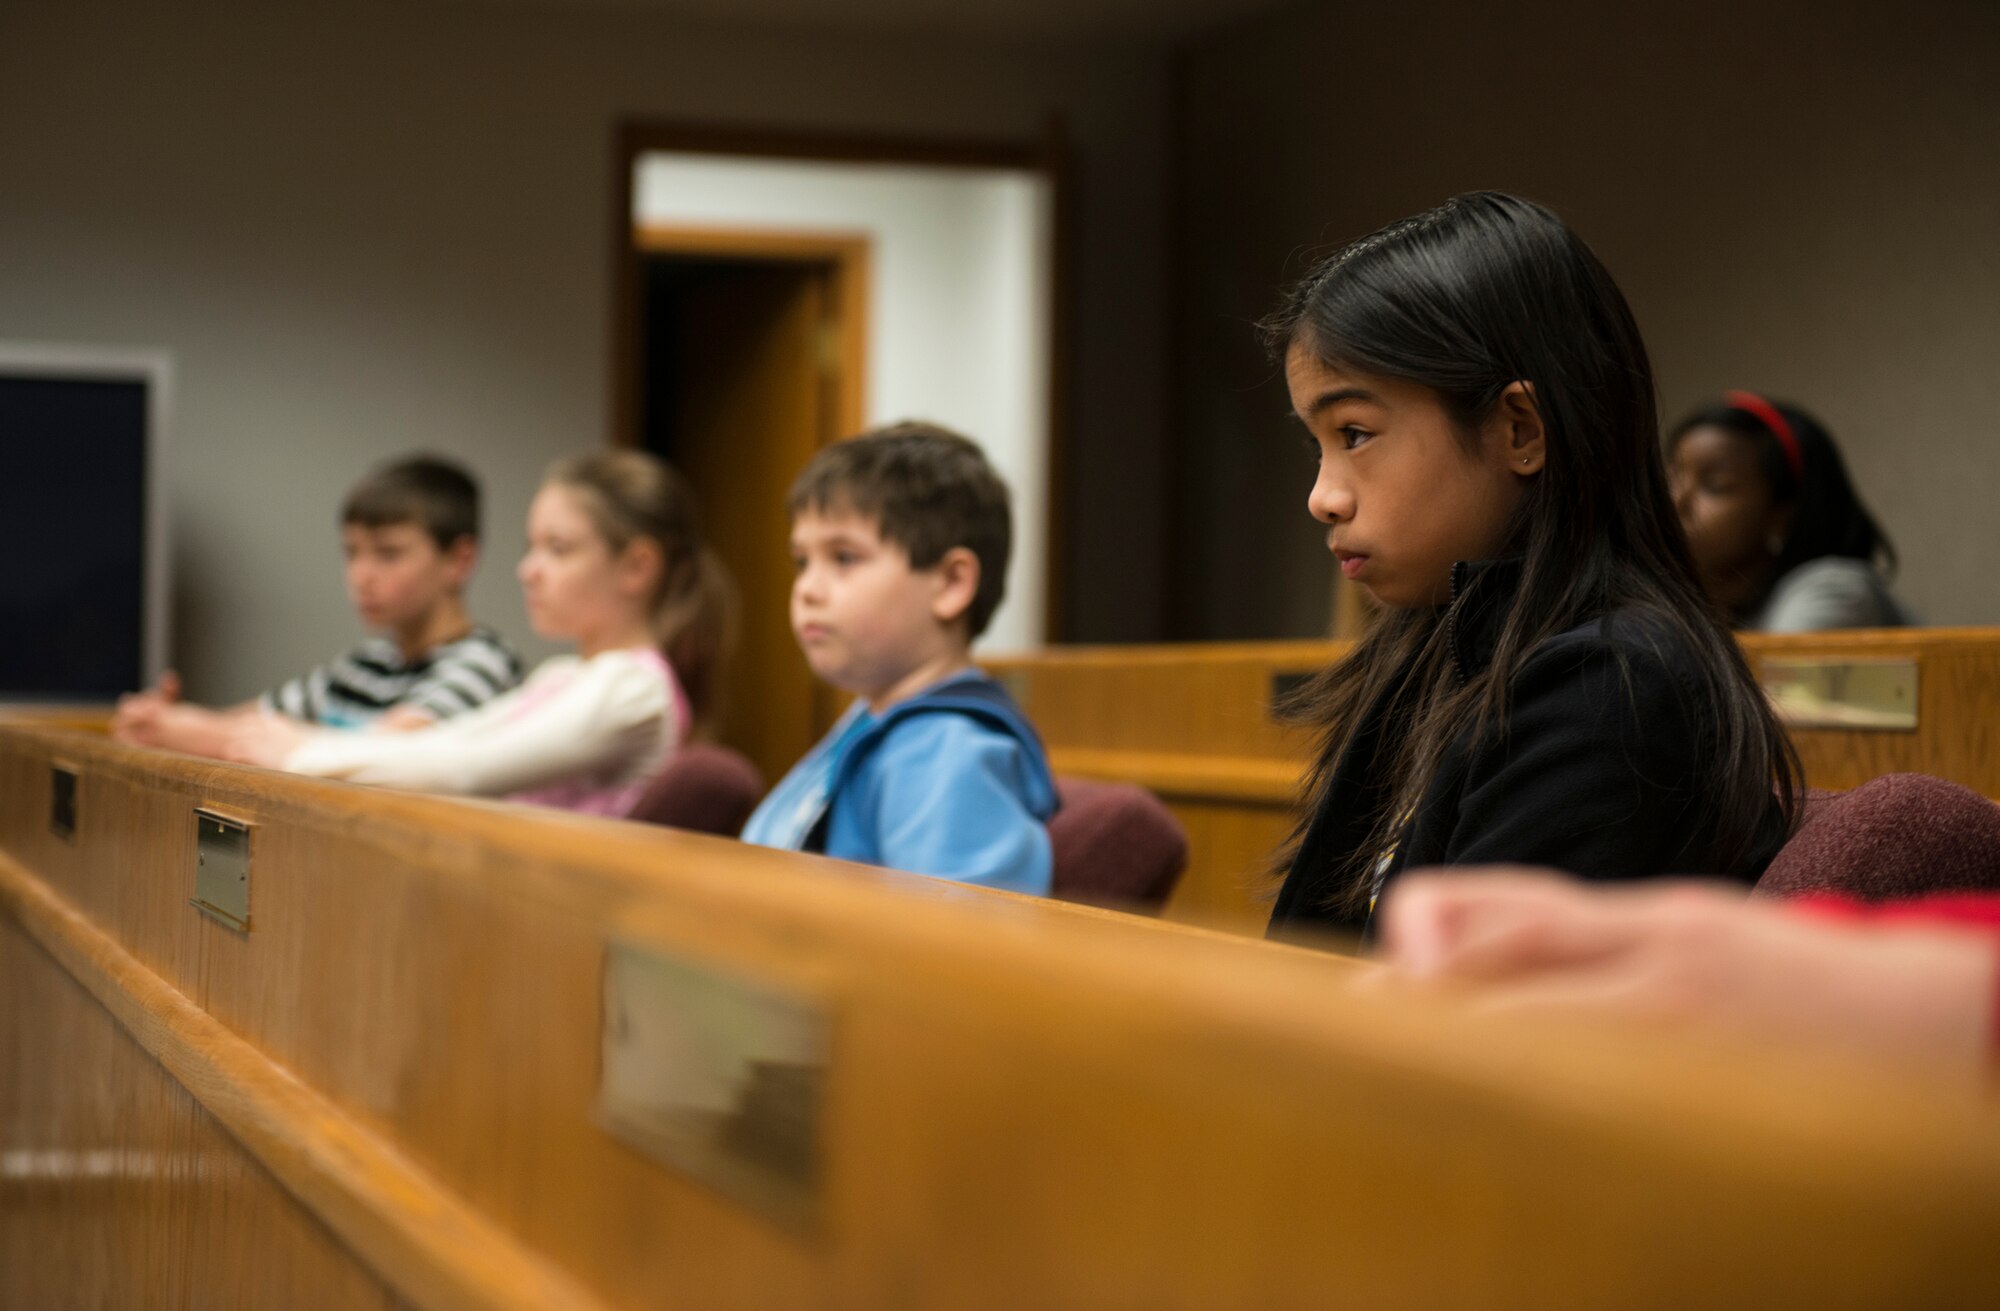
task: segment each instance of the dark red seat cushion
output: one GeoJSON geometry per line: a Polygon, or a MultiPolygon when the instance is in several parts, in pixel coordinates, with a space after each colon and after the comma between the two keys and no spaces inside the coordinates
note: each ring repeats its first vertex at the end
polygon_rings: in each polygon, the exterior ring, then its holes
{"type": "Polygon", "coordinates": [[[1812,793],[1799,829],[1772,862],[1756,886],[1758,895],[1789,897],[1828,892],[1869,900],[1902,899],[1941,891],[2000,890],[2000,807],[1958,784],[1928,775],[1902,773],[1885,775],[1844,793],[1812,793]]]}
{"type": "Polygon", "coordinates": [[[764,781],[759,770],[747,758],[730,748],[708,743],[691,743],[680,748],[649,786],[627,818],[689,830],[732,837],[737,836],[764,793],[764,781]]]}
{"type": "Polygon", "coordinates": [[[1151,793],[1135,785],[1059,778],[1056,785],[1062,805],[1049,824],[1053,861],[1052,895],[1060,899],[1131,909],[1155,909],[1165,902],[1187,865],[1188,842],[1185,830],[1169,809],[1151,793]]]}

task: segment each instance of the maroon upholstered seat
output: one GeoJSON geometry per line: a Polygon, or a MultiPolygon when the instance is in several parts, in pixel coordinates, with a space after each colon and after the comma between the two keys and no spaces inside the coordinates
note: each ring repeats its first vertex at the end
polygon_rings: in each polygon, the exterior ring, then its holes
{"type": "Polygon", "coordinates": [[[1756,886],[1758,895],[1789,897],[1825,892],[1872,900],[1896,899],[1950,891],[2000,890],[2000,807],[1957,784],[1927,774],[1886,774],[1845,793],[1812,793],[1798,831],[1774,859],[1756,886]]]}
{"type": "Polygon", "coordinates": [[[1164,903],[1187,865],[1188,841],[1184,828],[1163,803],[1145,789],[1133,785],[1059,778],[1056,783],[1061,805],[1049,825],[1053,862],[1052,895],[1059,899],[1130,909],[1154,910],[1164,903]]]}
{"type": "Polygon", "coordinates": [[[747,758],[732,749],[709,743],[691,743],[679,749],[647,789],[627,818],[706,833],[736,837],[763,794],[764,782],[761,773],[747,758]]]}

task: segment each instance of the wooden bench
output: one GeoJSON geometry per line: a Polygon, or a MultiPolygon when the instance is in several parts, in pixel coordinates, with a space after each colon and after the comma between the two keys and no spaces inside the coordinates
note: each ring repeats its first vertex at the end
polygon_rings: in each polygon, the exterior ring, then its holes
{"type": "Polygon", "coordinates": [[[1842,791],[1889,772],[1921,772],[1953,780],[1989,798],[2000,800],[2000,628],[1915,629],[1744,636],[1741,640],[1747,657],[1768,683],[1775,664],[1807,662],[1834,665],[1896,664],[1912,669],[1916,679],[1915,727],[1906,729],[1793,727],[1792,733],[1811,787],[1842,791]]]}
{"type": "Polygon", "coordinates": [[[1999,1290],[2000,1126],[1987,1108],[1869,1070],[1780,1061],[1770,1052],[1596,1030],[1484,1022],[1434,998],[1351,990],[1352,963],[1320,953],[635,825],[363,789],[141,751],[66,729],[0,724],[0,1306],[514,1308],[1399,1306],[1988,1305],[1999,1290]],[[247,881],[239,887],[235,823],[247,824],[247,881]]]}

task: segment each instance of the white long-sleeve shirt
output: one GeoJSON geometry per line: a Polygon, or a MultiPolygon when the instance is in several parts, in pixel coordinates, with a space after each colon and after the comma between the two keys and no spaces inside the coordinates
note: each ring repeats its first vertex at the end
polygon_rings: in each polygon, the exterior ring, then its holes
{"type": "Polygon", "coordinates": [[[689,713],[674,673],[657,650],[642,648],[605,651],[587,659],[566,655],[545,660],[522,685],[474,710],[430,727],[402,733],[318,731],[286,758],[282,767],[298,773],[453,794],[503,796],[598,814],[626,814],[684,736],[689,713]]]}

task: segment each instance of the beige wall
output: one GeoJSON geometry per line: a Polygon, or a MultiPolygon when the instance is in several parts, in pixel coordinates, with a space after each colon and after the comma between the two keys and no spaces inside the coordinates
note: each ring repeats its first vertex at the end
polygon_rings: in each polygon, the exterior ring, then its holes
{"type": "Polygon", "coordinates": [[[478,610],[514,635],[527,633],[511,571],[527,497],[547,460],[606,439],[613,123],[625,115],[897,133],[1035,139],[1051,111],[1064,113],[1077,148],[1074,346],[1072,592],[1082,637],[1147,636],[1157,619],[1162,578],[1155,552],[1130,547],[1157,539],[1166,476],[1155,454],[1161,422],[1164,59],[1143,49],[688,28],[631,11],[373,3],[302,6],[233,0],[226,3],[9,5],[0,28],[0,338],[165,347],[178,366],[172,521],[177,540],[177,658],[199,696],[233,699],[331,654],[356,631],[341,594],[333,521],[340,492],[370,461],[417,445],[466,457],[486,476],[490,556],[473,595],[478,610]]]}
{"type": "Polygon", "coordinates": [[[1601,253],[1628,294],[1652,349],[1668,419],[1724,387],[1746,386],[1800,401],[1827,421],[1903,557],[1902,592],[1931,622],[2000,624],[2000,516],[2000,7],[1986,0],[1898,5],[1710,0],[1640,7],[1571,0],[1528,6],[1317,3],[1244,24],[1191,48],[1184,62],[1181,242],[1183,417],[1175,524],[1190,550],[1175,628],[1180,636],[1233,637],[1315,633],[1325,625],[1332,572],[1303,504],[1311,471],[1284,416],[1285,391],[1255,350],[1246,324],[1269,309],[1304,248],[1337,243],[1468,188],[1513,189],[1556,206],[1601,253]]]}
{"type": "Polygon", "coordinates": [[[1068,578],[1078,638],[1112,640],[1160,635],[1234,637],[1322,630],[1332,574],[1302,505],[1309,470],[1248,329],[1309,245],[1337,241],[1474,185],[1509,187],[1554,203],[1604,252],[1648,330],[1669,415],[1721,387],[1747,384],[1805,401],[1829,421],[1905,558],[1903,592],[1935,622],[2000,622],[1992,493],[2000,475],[2000,12],[1985,0],[1912,6],[1693,4],[1651,16],[1569,0],[1511,19],[1493,6],[1316,4],[1201,37],[1182,54],[1181,150],[1167,161],[1166,59],[1144,47],[699,29],[619,9],[347,3],[310,12],[241,0],[182,0],[170,16],[138,3],[9,6],[0,47],[0,338],[165,347],[179,366],[174,488],[180,662],[201,696],[232,699],[324,656],[351,638],[330,523],[340,490],[371,460],[417,445],[461,454],[487,475],[491,558],[474,594],[479,610],[515,634],[527,632],[510,574],[521,511],[544,462],[606,433],[611,125],[626,116],[1029,139],[1059,110],[1077,143],[1068,578]],[[1177,228],[1178,314],[1165,294],[1168,228],[1177,228]],[[1161,440],[1171,398],[1180,440],[1161,440]]]}

